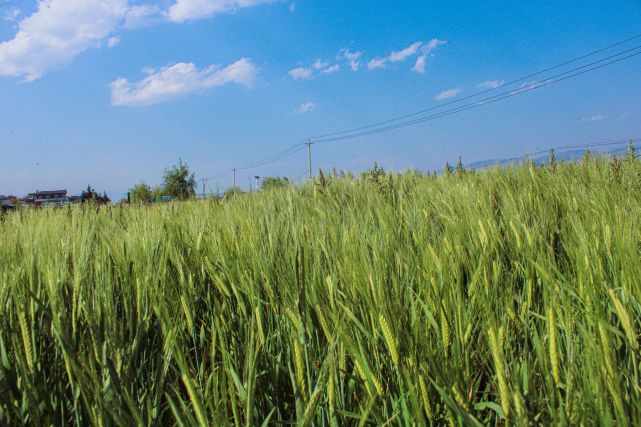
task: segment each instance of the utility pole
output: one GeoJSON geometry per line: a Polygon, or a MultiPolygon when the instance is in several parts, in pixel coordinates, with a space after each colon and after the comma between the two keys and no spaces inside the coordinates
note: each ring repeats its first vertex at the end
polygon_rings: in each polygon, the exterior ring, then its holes
{"type": "Polygon", "coordinates": [[[237,170],[234,166],[233,171],[233,188],[236,188],[236,170],[237,170]]]}
{"type": "Polygon", "coordinates": [[[249,192],[251,193],[253,191],[252,186],[252,182],[251,177],[248,177],[249,183],[249,192]]]}
{"type": "Polygon", "coordinates": [[[206,183],[208,180],[207,178],[203,178],[201,179],[202,183],[202,197],[205,198],[205,187],[206,183]]]}
{"type": "Polygon", "coordinates": [[[308,149],[308,177],[311,181],[312,177],[312,169],[311,150],[311,145],[313,144],[309,138],[305,144],[307,145],[308,149]]]}
{"type": "Polygon", "coordinates": [[[255,176],[256,184],[256,191],[258,191],[260,186],[260,176],[255,176]]]}

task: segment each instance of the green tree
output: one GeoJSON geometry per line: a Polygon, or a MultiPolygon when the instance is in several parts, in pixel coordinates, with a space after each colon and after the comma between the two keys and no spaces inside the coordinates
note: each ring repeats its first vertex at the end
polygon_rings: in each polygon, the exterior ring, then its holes
{"type": "Polygon", "coordinates": [[[144,182],[141,182],[129,190],[131,203],[150,203],[153,199],[152,189],[144,182]]]}
{"type": "Polygon", "coordinates": [[[290,183],[288,178],[274,177],[265,177],[262,182],[261,186],[262,190],[270,190],[274,189],[287,187],[290,183]]]}
{"type": "Polygon", "coordinates": [[[628,143],[627,160],[632,161],[636,160],[636,151],[633,143],[632,140],[629,140],[628,143]]]}
{"type": "Polygon", "coordinates": [[[462,157],[460,156],[459,155],[458,160],[456,166],[456,174],[460,176],[462,176],[464,173],[465,172],[462,161],[462,157]]]}
{"type": "Polygon", "coordinates": [[[179,159],[179,163],[166,170],[163,177],[163,192],[164,194],[180,200],[184,200],[195,197],[196,193],[196,183],[195,174],[190,172],[188,165],[181,159],[179,159]]]}

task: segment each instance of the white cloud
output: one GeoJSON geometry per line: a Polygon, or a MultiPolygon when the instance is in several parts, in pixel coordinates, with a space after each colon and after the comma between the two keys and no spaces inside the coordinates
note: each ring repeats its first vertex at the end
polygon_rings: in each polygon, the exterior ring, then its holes
{"type": "Polygon", "coordinates": [[[13,7],[8,9],[7,9],[2,12],[2,18],[4,21],[11,22],[15,21],[17,19],[21,12],[19,8],[17,7],[13,7]]]}
{"type": "Polygon", "coordinates": [[[418,57],[412,70],[413,71],[417,73],[421,74],[425,73],[426,63],[426,55],[422,55],[418,57]]]}
{"type": "Polygon", "coordinates": [[[321,61],[322,60],[318,59],[314,62],[313,67],[314,69],[319,70],[320,70],[327,67],[329,64],[329,63],[321,61]]]}
{"type": "Polygon", "coordinates": [[[399,51],[395,51],[385,57],[375,58],[369,61],[367,64],[368,69],[384,68],[389,63],[402,62],[411,57],[420,54],[416,61],[412,70],[418,73],[425,73],[426,59],[430,53],[439,46],[447,42],[437,39],[433,39],[427,42],[418,41],[399,51]]]}
{"type": "Polygon", "coordinates": [[[588,117],[584,118],[583,117],[582,122],[596,122],[605,120],[607,117],[600,113],[598,113],[588,117]]]}
{"type": "Polygon", "coordinates": [[[504,84],[504,80],[487,80],[476,85],[477,89],[482,90],[496,89],[504,84]]]}
{"type": "Polygon", "coordinates": [[[338,64],[334,64],[336,65],[330,66],[322,70],[321,73],[326,74],[331,74],[340,70],[340,65],[338,64]]]}
{"type": "Polygon", "coordinates": [[[222,13],[232,13],[239,9],[255,6],[264,3],[271,3],[275,0],[178,0],[167,10],[167,15],[170,20],[176,22],[181,22],[199,19],[208,18],[214,15],[222,13]]]}
{"type": "Polygon", "coordinates": [[[453,88],[444,91],[438,94],[435,98],[437,100],[445,100],[453,98],[459,95],[463,90],[463,88],[453,88]]]}
{"type": "Polygon", "coordinates": [[[114,47],[118,45],[120,41],[120,39],[121,38],[113,36],[115,37],[110,37],[107,41],[107,47],[114,47]]]}
{"type": "Polygon", "coordinates": [[[257,77],[257,70],[255,66],[249,59],[243,58],[224,68],[212,66],[200,71],[193,63],[180,63],[158,69],[145,69],[146,77],[138,82],[132,83],[124,78],[118,78],[110,84],[112,105],[127,106],[141,106],[150,105],[177,99],[189,95],[231,83],[236,83],[250,88],[255,82],[257,77]]]}
{"type": "Polygon", "coordinates": [[[340,51],[336,59],[339,60],[346,60],[350,66],[353,71],[357,71],[360,67],[361,62],[360,61],[363,53],[359,51],[353,52],[346,48],[340,51]]]}
{"type": "Polygon", "coordinates": [[[292,69],[288,71],[288,75],[295,80],[307,80],[312,79],[317,76],[317,73],[326,74],[331,74],[336,72],[340,70],[340,64],[335,64],[330,66],[329,62],[324,61],[318,58],[310,67],[299,67],[292,69]]]}
{"type": "Polygon", "coordinates": [[[101,41],[109,36],[121,22],[127,11],[127,0],[39,0],[37,11],[19,22],[19,30],[13,39],[0,43],[0,76],[23,77],[28,81],[36,80],[49,71],[59,69],[71,63],[75,56],[92,47],[99,46],[101,41]]]}
{"type": "Polygon", "coordinates": [[[128,9],[125,17],[124,28],[131,29],[137,29],[147,27],[162,22],[165,18],[164,13],[158,5],[146,4],[142,5],[136,5],[128,9]]]}
{"type": "Polygon", "coordinates": [[[303,67],[300,67],[289,70],[288,73],[294,80],[305,79],[309,79],[312,77],[313,73],[312,69],[303,67]]]}
{"type": "Polygon", "coordinates": [[[403,61],[408,58],[416,54],[421,46],[423,42],[416,42],[408,47],[398,52],[393,52],[389,57],[390,62],[398,62],[403,61]]]}
{"type": "Polygon", "coordinates": [[[311,101],[304,103],[294,109],[290,114],[294,114],[298,115],[307,113],[312,112],[316,109],[317,105],[315,102],[311,101]]]}

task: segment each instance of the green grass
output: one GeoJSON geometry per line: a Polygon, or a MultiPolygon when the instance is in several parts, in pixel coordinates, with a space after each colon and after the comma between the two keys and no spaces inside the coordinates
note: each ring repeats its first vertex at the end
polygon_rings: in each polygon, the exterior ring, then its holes
{"type": "Polygon", "coordinates": [[[638,335],[641,312],[641,163],[599,160],[548,168],[524,166],[439,177],[375,173],[362,179],[327,177],[306,185],[212,201],[153,206],[20,211],[5,216],[0,226],[0,420],[8,425],[251,425],[272,424],[331,425],[516,424],[640,424],[641,418],[638,335]]]}

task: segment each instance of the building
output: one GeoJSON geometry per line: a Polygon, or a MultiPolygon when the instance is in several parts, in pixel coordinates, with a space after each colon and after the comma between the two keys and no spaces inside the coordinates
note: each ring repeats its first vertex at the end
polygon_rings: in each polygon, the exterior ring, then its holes
{"type": "Polygon", "coordinates": [[[66,204],[70,202],[69,198],[67,195],[67,190],[36,191],[35,193],[31,193],[26,196],[24,200],[25,204],[34,206],[51,205],[59,205],[66,204]]]}

